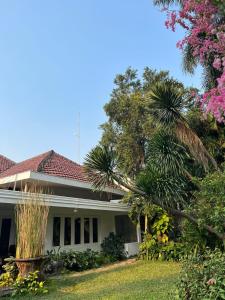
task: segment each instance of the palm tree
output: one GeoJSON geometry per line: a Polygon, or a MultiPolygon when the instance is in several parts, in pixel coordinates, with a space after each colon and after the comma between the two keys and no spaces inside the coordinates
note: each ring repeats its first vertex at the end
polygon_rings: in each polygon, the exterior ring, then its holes
{"type": "MultiPolygon", "coordinates": [[[[118,184],[126,190],[131,192],[139,197],[143,197],[147,203],[154,204],[166,210],[171,215],[185,218],[197,226],[198,226],[198,220],[194,218],[194,216],[183,211],[183,204],[185,204],[185,190],[182,185],[177,176],[167,176],[167,173],[162,176],[162,172],[158,171],[150,166],[146,168],[145,172],[141,173],[137,181],[137,184],[131,181],[117,170],[117,157],[114,151],[101,146],[96,146],[87,156],[84,164],[86,173],[90,180],[92,181],[95,188],[101,189],[107,185],[118,184]]],[[[224,240],[225,236],[220,234],[216,229],[206,224],[201,225],[210,233],[215,235],[219,240],[224,240]]]]}
{"type": "Polygon", "coordinates": [[[177,86],[177,84],[171,81],[156,83],[147,96],[149,112],[153,119],[153,120],[158,126],[171,133],[174,133],[178,140],[183,144],[187,146],[190,152],[196,160],[204,166],[206,171],[209,167],[209,161],[215,169],[218,169],[217,164],[213,157],[209,153],[198,136],[196,134],[191,128],[184,114],[186,105],[188,104],[190,99],[190,95],[185,91],[183,87],[177,86]]]}

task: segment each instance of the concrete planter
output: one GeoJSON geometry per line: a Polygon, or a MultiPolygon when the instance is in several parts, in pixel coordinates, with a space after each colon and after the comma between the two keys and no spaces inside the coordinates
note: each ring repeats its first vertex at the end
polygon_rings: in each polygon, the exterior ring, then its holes
{"type": "Polygon", "coordinates": [[[0,288],[0,297],[9,296],[11,295],[14,290],[14,288],[8,287],[3,287],[5,288],[0,288]]]}
{"type": "Polygon", "coordinates": [[[15,259],[15,261],[19,271],[19,275],[17,276],[26,277],[30,274],[28,273],[38,271],[40,272],[39,274],[42,279],[44,276],[42,272],[42,266],[45,260],[45,257],[38,257],[36,258],[31,258],[19,259],[15,259]]]}

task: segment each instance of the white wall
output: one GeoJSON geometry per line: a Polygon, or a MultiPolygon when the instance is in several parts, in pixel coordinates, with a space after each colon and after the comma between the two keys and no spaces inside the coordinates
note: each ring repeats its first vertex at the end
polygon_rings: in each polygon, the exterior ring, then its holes
{"type": "Polygon", "coordinates": [[[60,250],[67,250],[72,249],[76,251],[83,251],[89,248],[97,251],[101,251],[101,243],[106,236],[111,232],[115,232],[115,212],[100,211],[90,210],[79,210],[75,213],[73,209],[68,209],[64,208],[60,209],[55,208],[51,208],[50,210],[48,223],[47,230],[45,246],[45,250],[57,249],[60,247],[53,247],[52,243],[53,239],[53,217],[60,217],[61,219],[60,250]],[[85,217],[90,218],[98,218],[98,243],[92,243],[92,226],[90,226],[90,234],[91,238],[89,243],[84,244],[83,237],[83,222],[81,222],[81,244],[77,245],[74,244],[74,222],[75,218],[81,218],[82,221],[85,217]],[[65,217],[71,217],[71,245],[64,245],[64,221],[65,217]]]}
{"type": "MultiPolygon", "coordinates": [[[[45,251],[49,250],[54,249],[52,244],[53,238],[53,217],[61,217],[61,243],[60,250],[67,250],[72,249],[78,251],[83,251],[89,248],[97,251],[101,251],[101,244],[104,238],[111,232],[115,232],[115,215],[119,215],[119,212],[115,212],[95,210],[78,209],[75,213],[74,209],[64,208],[50,207],[47,228],[45,246],[45,251]],[[74,219],[79,217],[82,218],[88,217],[91,218],[98,218],[98,243],[92,243],[84,244],[82,235],[81,244],[77,245],[74,244],[74,219]],[[71,245],[64,246],[64,217],[71,217],[71,245]]],[[[10,237],[10,241],[9,245],[15,245],[15,228],[14,205],[7,205],[1,204],[0,209],[0,230],[2,218],[12,218],[12,223],[10,237]]],[[[81,228],[81,233],[83,233],[83,222],[81,228]]],[[[92,230],[90,235],[92,238],[92,230]]],[[[124,212],[120,213],[124,215],[124,212]]],[[[55,247],[56,249],[59,247],[55,247]]]]}

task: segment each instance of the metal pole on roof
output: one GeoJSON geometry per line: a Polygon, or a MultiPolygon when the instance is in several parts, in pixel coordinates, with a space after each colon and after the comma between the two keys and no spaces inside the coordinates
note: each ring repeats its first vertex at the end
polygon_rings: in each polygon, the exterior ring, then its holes
{"type": "Polygon", "coordinates": [[[79,111],[76,119],[76,127],[75,136],[77,140],[77,156],[76,160],[80,165],[80,113],[79,111]]]}

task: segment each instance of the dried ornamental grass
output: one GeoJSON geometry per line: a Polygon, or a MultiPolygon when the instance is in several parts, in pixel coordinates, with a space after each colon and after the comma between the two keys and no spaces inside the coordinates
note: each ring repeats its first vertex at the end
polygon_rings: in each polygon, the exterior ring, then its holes
{"type": "Polygon", "coordinates": [[[42,256],[44,253],[44,246],[46,233],[49,208],[45,201],[43,191],[35,187],[27,193],[25,193],[26,197],[23,197],[21,202],[16,206],[16,218],[17,238],[16,259],[26,258],[34,258],[42,256]]]}

